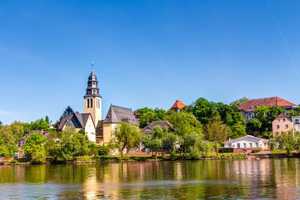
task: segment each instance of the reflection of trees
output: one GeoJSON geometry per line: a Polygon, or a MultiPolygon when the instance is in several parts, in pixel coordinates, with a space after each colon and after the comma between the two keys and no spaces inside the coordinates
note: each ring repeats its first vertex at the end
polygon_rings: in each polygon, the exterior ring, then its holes
{"type": "Polygon", "coordinates": [[[273,160],[268,159],[264,160],[218,161],[205,161],[141,162],[103,163],[95,165],[84,165],[30,166],[6,166],[0,167],[0,183],[19,183],[23,182],[38,183],[51,183],[60,185],[53,187],[59,198],[64,199],[97,199],[101,198],[112,199],[160,199],[164,198],[185,199],[205,199],[209,197],[222,198],[244,198],[249,199],[262,198],[295,199],[298,195],[296,186],[299,186],[300,176],[298,172],[300,167],[300,160],[296,159],[283,159],[273,160]]]}

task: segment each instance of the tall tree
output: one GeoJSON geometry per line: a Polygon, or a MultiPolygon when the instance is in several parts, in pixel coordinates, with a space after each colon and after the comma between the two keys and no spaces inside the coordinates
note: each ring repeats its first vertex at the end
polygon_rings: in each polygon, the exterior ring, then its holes
{"type": "Polygon", "coordinates": [[[33,133],[27,138],[24,147],[24,151],[26,155],[30,157],[32,163],[44,163],[46,160],[47,153],[46,150],[46,144],[47,138],[39,133],[33,133]]]}
{"type": "Polygon", "coordinates": [[[117,146],[121,155],[122,158],[123,156],[123,155],[125,148],[127,152],[132,148],[139,146],[140,143],[142,138],[142,134],[140,130],[137,126],[127,123],[121,123],[115,132],[115,136],[114,141],[112,141],[113,144],[117,146]]]}
{"type": "Polygon", "coordinates": [[[218,149],[219,145],[224,143],[228,138],[231,132],[230,128],[225,124],[223,123],[219,117],[216,117],[216,118],[212,120],[206,125],[205,130],[205,137],[206,139],[214,144],[214,148],[217,153],[218,149]]]}

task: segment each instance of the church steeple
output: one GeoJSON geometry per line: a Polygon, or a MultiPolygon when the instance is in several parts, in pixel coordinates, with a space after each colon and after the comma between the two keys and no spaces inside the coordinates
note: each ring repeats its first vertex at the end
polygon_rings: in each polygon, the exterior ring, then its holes
{"type": "Polygon", "coordinates": [[[91,72],[88,78],[86,92],[84,98],[84,113],[90,113],[96,126],[101,119],[102,121],[102,98],[100,94],[100,90],[99,90],[97,77],[95,71],[91,72]]]}
{"type": "Polygon", "coordinates": [[[91,72],[88,78],[87,87],[85,97],[101,97],[100,92],[98,85],[98,82],[97,77],[95,72],[91,72]]]}

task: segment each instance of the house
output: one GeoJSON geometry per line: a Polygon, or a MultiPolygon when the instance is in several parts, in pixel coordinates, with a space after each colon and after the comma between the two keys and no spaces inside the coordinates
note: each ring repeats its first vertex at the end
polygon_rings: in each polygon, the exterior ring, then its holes
{"type": "Polygon", "coordinates": [[[294,128],[294,132],[300,132],[300,116],[294,116],[293,118],[292,116],[293,128],[294,128]]]}
{"type": "Polygon", "coordinates": [[[79,132],[80,131],[84,131],[87,135],[88,139],[93,142],[96,142],[96,135],[95,124],[90,113],[84,113],[74,112],[72,113],[71,113],[62,117],[59,122],[57,126],[57,129],[60,131],[64,131],[68,129],[73,129],[79,132]]]}
{"type": "Polygon", "coordinates": [[[63,131],[67,129],[67,128],[71,128],[77,131],[83,131],[86,133],[89,140],[98,144],[108,144],[113,137],[114,132],[118,125],[122,122],[126,122],[134,124],[138,124],[138,120],[136,119],[132,110],[131,109],[119,106],[111,105],[105,119],[102,119],[102,97],[100,94],[100,89],[98,85],[98,80],[95,72],[91,72],[88,78],[86,91],[83,100],[83,113],[73,112],[72,108],[67,108],[63,115],[60,119],[56,125],[56,127],[59,131],[63,131]]]}
{"type": "Polygon", "coordinates": [[[180,100],[176,100],[174,104],[172,106],[170,110],[172,110],[178,112],[183,110],[186,106],[184,102],[180,100]]]}
{"type": "Polygon", "coordinates": [[[132,109],[114,105],[111,105],[105,119],[102,121],[101,126],[102,131],[99,132],[99,134],[98,143],[102,144],[106,144],[109,143],[114,136],[114,133],[119,124],[123,122],[132,123],[130,124],[138,125],[138,121],[133,112],[132,109]]]}
{"type": "Polygon", "coordinates": [[[275,118],[272,123],[272,129],[273,137],[279,136],[283,133],[293,132],[294,133],[299,133],[300,131],[300,116],[296,116],[290,117],[285,114],[282,113],[275,118]]]}
{"type": "Polygon", "coordinates": [[[164,130],[171,130],[173,129],[173,125],[166,120],[156,120],[158,121],[154,121],[149,124],[145,127],[144,126],[143,132],[147,134],[151,134],[154,130],[156,128],[160,128],[164,130]]]}
{"type": "Polygon", "coordinates": [[[243,113],[247,120],[249,120],[253,118],[255,109],[260,106],[275,107],[280,107],[285,109],[286,110],[292,109],[296,105],[293,103],[280,97],[268,97],[270,98],[266,98],[252,99],[240,104],[239,107],[240,111],[243,113]]]}
{"type": "MultiPolygon", "coordinates": [[[[272,121],[272,129],[273,137],[275,137],[281,135],[282,133],[293,132],[294,128],[293,120],[285,114],[283,113],[279,115],[272,121]]],[[[295,120],[296,122],[296,119],[295,120]]]]}
{"type": "Polygon", "coordinates": [[[251,135],[247,135],[236,139],[226,141],[224,146],[225,148],[242,149],[255,149],[268,150],[269,148],[268,140],[267,139],[259,138],[251,135]]]}

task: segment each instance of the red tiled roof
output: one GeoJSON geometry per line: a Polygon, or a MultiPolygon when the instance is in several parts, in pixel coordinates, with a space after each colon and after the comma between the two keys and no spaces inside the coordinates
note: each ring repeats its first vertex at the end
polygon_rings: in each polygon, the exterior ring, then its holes
{"type": "Polygon", "coordinates": [[[279,97],[268,97],[270,98],[265,98],[255,99],[249,100],[244,103],[240,104],[239,108],[243,111],[248,112],[254,111],[256,107],[261,106],[277,107],[290,108],[294,106],[295,106],[295,104],[284,99],[279,97]]]}
{"type": "Polygon", "coordinates": [[[177,110],[181,110],[185,108],[187,106],[180,100],[176,100],[176,101],[171,108],[172,109],[177,110]]]}

